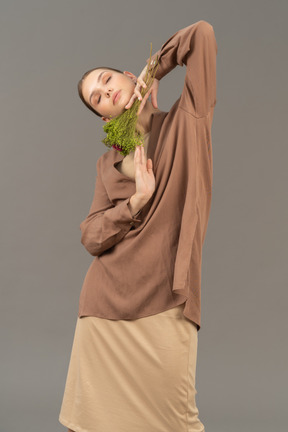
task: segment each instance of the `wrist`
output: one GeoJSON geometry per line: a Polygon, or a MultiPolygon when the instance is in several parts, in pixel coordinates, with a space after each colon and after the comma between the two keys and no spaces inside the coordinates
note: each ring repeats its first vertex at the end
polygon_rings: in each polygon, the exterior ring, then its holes
{"type": "Polygon", "coordinates": [[[128,206],[132,216],[133,217],[142,209],[147,202],[148,201],[147,197],[142,196],[135,194],[131,196],[129,201],[128,206]]]}

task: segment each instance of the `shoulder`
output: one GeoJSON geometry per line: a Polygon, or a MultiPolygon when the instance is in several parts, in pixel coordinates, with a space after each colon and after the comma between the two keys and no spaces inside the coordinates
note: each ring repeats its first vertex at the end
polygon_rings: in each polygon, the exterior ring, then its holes
{"type": "Polygon", "coordinates": [[[96,165],[97,172],[105,170],[108,167],[113,163],[115,159],[116,153],[115,149],[111,148],[113,149],[110,149],[101,155],[98,159],[96,165]]]}

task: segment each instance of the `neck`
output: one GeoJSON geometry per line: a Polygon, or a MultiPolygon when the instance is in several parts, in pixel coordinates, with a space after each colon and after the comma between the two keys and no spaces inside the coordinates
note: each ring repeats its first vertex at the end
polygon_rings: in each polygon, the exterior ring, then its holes
{"type": "Polygon", "coordinates": [[[154,108],[152,104],[149,100],[147,100],[145,105],[140,114],[137,121],[136,127],[141,133],[145,134],[151,131],[151,124],[152,114],[156,112],[160,112],[159,108],[154,108]]]}

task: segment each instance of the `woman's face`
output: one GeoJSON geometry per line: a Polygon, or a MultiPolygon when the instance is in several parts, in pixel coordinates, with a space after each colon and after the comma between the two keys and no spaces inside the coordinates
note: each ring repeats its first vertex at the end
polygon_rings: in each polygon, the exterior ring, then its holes
{"type": "Polygon", "coordinates": [[[89,74],[84,80],[82,84],[82,91],[84,99],[99,113],[102,115],[102,119],[106,121],[117,116],[125,111],[125,106],[129,101],[134,91],[135,85],[137,81],[137,77],[130,72],[124,71],[123,74],[109,69],[98,69],[89,73],[89,74]]]}

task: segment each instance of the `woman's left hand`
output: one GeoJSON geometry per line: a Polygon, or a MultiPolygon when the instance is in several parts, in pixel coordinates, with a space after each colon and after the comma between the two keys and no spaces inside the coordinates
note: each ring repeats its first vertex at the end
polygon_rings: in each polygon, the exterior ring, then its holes
{"type": "Polygon", "coordinates": [[[153,163],[151,157],[147,160],[144,149],[144,146],[136,146],[134,157],[135,180],[136,186],[136,191],[135,196],[138,196],[140,200],[147,202],[155,191],[155,177],[153,171],[153,163]]]}
{"type": "Polygon", "coordinates": [[[152,84],[142,100],[141,92],[140,92],[142,87],[146,88],[147,87],[144,81],[144,78],[146,74],[147,66],[148,65],[146,65],[139,76],[137,80],[137,83],[135,87],[134,92],[132,96],[129,101],[125,107],[127,109],[129,109],[133,104],[136,99],[137,98],[142,101],[138,109],[137,115],[139,115],[144,107],[151,93],[151,101],[154,108],[158,108],[157,101],[157,96],[159,85],[159,80],[155,78],[154,79],[152,84]]]}

